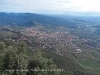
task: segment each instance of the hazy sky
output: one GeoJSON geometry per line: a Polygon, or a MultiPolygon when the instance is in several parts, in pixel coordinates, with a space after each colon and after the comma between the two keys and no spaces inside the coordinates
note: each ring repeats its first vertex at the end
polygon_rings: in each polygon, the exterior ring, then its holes
{"type": "Polygon", "coordinates": [[[0,0],[0,12],[26,12],[41,13],[60,13],[62,14],[68,12],[100,12],[100,0],[0,0]]]}

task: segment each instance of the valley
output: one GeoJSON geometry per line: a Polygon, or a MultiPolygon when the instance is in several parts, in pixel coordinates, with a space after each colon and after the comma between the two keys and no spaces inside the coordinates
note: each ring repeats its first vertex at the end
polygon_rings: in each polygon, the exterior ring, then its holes
{"type": "MultiPolygon", "coordinates": [[[[12,22],[7,24],[1,23],[0,26],[0,39],[2,39],[2,38],[6,41],[12,42],[16,44],[20,43],[21,42],[25,42],[27,45],[27,53],[29,53],[29,55],[33,55],[36,52],[40,51],[45,52],[47,57],[52,59],[57,66],[64,69],[64,71],[70,71],[74,73],[70,75],[81,75],[77,73],[82,73],[84,75],[98,75],[100,74],[99,69],[100,71],[100,39],[99,30],[98,26],[97,28],[95,27],[99,25],[97,24],[99,23],[95,24],[91,23],[90,20],[87,18],[85,19],[78,17],[69,18],[61,20],[61,18],[57,19],[50,17],[45,16],[45,17],[42,14],[42,19],[40,20],[34,18],[34,20],[28,21],[26,24],[23,19],[20,19],[24,22],[22,23],[17,22],[19,20],[17,18],[16,21],[15,19],[16,23],[11,24],[12,22]],[[46,19],[51,18],[49,23],[49,20],[44,20],[43,17],[46,18],[46,19]],[[52,19],[55,19],[55,21],[52,21],[52,19]],[[26,25],[29,24],[29,26],[26,25]],[[64,25],[59,25],[62,24],[64,25]],[[89,21],[87,21],[88,19],[89,21]],[[25,23],[25,25],[23,24],[25,23]],[[65,66],[66,64],[66,68],[65,66]],[[82,20],[79,20],[80,19],[82,20]]],[[[27,14],[30,15],[39,17],[39,15],[37,15],[27,14]]],[[[31,18],[27,19],[30,20],[30,19],[31,18]]],[[[25,15],[24,13],[23,15],[25,15]]],[[[26,18],[25,20],[27,20],[26,18]]],[[[2,40],[1,41],[2,43],[2,40]]]]}

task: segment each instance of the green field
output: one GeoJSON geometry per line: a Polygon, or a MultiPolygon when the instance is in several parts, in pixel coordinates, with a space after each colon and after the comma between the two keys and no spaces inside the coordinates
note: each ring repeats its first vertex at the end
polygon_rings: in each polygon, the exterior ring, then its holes
{"type": "Polygon", "coordinates": [[[100,57],[100,53],[99,55],[96,51],[92,52],[94,51],[89,52],[83,51],[83,52],[79,54],[75,54],[75,60],[79,63],[86,68],[88,68],[93,69],[91,68],[95,69],[99,69],[100,67],[100,62],[99,64],[100,57]]]}

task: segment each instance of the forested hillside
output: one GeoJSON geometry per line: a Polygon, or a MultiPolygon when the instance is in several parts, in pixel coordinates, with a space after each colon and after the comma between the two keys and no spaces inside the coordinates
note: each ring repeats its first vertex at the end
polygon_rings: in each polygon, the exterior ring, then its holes
{"type": "Polygon", "coordinates": [[[0,42],[0,75],[41,75],[39,74],[44,75],[46,74],[50,75],[48,74],[56,75],[54,74],[59,75],[60,73],[61,72],[54,71],[50,71],[48,70],[53,70],[55,69],[56,71],[57,67],[52,60],[53,59],[48,59],[45,54],[41,52],[37,52],[33,53],[33,54],[32,56],[28,56],[26,50],[26,44],[23,42],[22,42],[18,44],[16,45],[18,46],[13,46],[11,45],[6,47],[5,43],[4,42],[0,42]],[[49,71],[45,71],[45,72],[41,70],[47,70],[49,71]]]}

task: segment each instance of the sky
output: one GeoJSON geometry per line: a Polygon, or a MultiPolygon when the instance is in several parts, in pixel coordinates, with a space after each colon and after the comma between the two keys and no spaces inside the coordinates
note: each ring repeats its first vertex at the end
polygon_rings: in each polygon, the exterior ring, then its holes
{"type": "Polygon", "coordinates": [[[15,13],[20,12],[25,12],[36,13],[40,13],[55,14],[61,14],[70,13],[83,12],[81,13],[85,12],[98,13],[100,14],[100,0],[0,0],[0,12],[17,12],[15,13]]]}

